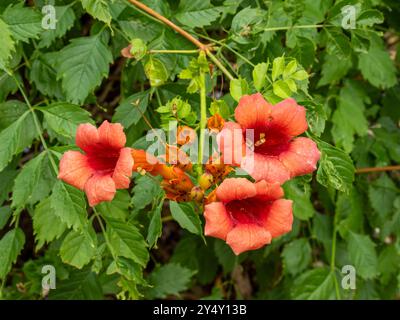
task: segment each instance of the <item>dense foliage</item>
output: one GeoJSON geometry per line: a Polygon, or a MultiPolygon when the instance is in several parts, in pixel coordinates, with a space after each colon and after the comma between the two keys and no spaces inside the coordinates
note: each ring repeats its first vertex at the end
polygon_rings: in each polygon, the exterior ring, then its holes
{"type": "Polygon", "coordinates": [[[400,161],[400,101],[398,77],[399,57],[398,51],[400,3],[395,0],[146,0],[141,1],[209,47],[212,54],[207,55],[183,36],[126,0],[1,0],[0,8],[0,299],[105,299],[201,298],[218,299],[393,299],[400,296],[400,206],[399,175],[397,171],[359,173],[355,169],[397,165],[400,161]],[[227,121],[234,119],[234,111],[242,95],[260,92],[271,104],[292,97],[307,110],[308,131],[304,135],[316,142],[321,155],[316,172],[287,181],[283,186],[286,198],[293,200],[293,231],[273,240],[270,245],[236,256],[224,241],[204,236],[204,219],[201,208],[194,203],[168,200],[157,177],[133,173],[131,189],[118,191],[113,201],[90,207],[83,192],[57,179],[60,158],[67,150],[77,150],[75,136],[78,125],[84,123],[100,124],[106,120],[124,125],[128,148],[145,149],[150,145],[145,136],[150,127],[168,129],[168,122],[175,119],[188,126],[198,129],[202,89],[206,93],[207,117],[218,114],[227,121]],[[56,290],[42,289],[42,268],[47,265],[56,267],[56,290]],[[357,288],[347,289],[342,287],[343,266],[355,266],[357,288]],[[48,29],[52,14],[51,8],[55,8],[56,26],[48,29]],[[341,10],[350,4],[354,10],[354,27],[350,11],[341,10]],[[129,44],[128,54],[121,55],[129,44]]]}

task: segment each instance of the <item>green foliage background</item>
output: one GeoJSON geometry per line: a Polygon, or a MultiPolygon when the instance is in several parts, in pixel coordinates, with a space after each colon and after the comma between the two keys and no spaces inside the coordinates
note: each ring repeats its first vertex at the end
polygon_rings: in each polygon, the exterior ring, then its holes
{"type": "Polygon", "coordinates": [[[58,23],[55,30],[43,30],[42,25],[44,0],[2,0],[0,4],[0,264],[1,299],[39,299],[48,293],[41,292],[42,267],[49,264],[55,266],[57,273],[57,289],[50,291],[48,299],[161,298],[167,297],[224,299],[398,299],[400,294],[400,200],[398,172],[354,174],[354,168],[375,167],[400,164],[400,87],[398,82],[400,15],[400,3],[395,0],[256,0],[219,0],[141,1],[205,42],[215,44],[217,56],[236,79],[230,82],[217,67],[207,81],[208,104],[217,96],[229,107],[223,111],[230,117],[240,95],[258,90],[273,101],[290,94],[307,107],[310,128],[307,134],[318,142],[322,155],[316,175],[298,178],[285,184],[286,197],[294,200],[294,230],[264,248],[235,257],[224,241],[202,237],[203,220],[191,205],[164,201],[163,193],[156,181],[146,176],[134,176],[134,189],[119,191],[114,201],[97,206],[95,211],[88,208],[83,193],[56,179],[59,157],[73,147],[75,130],[81,122],[99,123],[106,119],[123,123],[131,147],[142,148],[146,147],[144,135],[148,128],[140,113],[130,104],[140,99],[139,107],[157,128],[162,124],[156,109],[178,95],[188,101],[195,112],[200,111],[195,82],[177,78],[195,56],[186,54],[153,54],[138,62],[121,58],[120,51],[132,38],[141,38],[151,50],[196,50],[189,41],[123,0],[54,0],[58,23]],[[299,82],[285,81],[284,69],[293,58],[312,76],[299,82]],[[356,290],[341,289],[342,267],[350,264],[357,268],[356,290]],[[343,29],[341,8],[354,4],[357,15],[355,29],[343,29]],[[273,87],[266,83],[266,66],[278,57],[285,57],[272,69],[273,87]]]}

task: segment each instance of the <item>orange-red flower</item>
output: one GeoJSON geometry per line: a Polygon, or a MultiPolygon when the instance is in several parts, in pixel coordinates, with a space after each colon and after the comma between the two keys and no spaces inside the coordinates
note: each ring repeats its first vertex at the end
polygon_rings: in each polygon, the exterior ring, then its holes
{"type": "Polygon", "coordinates": [[[205,231],[205,235],[222,239],[230,246],[236,255],[249,250],[254,250],[270,243],[272,239],[291,231],[293,219],[292,210],[292,200],[281,199],[283,191],[278,182],[271,184],[263,180],[256,183],[253,183],[244,178],[228,178],[218,187],[216,193],[218,201],[206,205],[204,215],[206,220],[205,231]]]}
{"type": "Polygon", "coordinates": [[[90,206],[94,206],[103,201],[110,201],[113,199],[117,189],[125,189],[129,187],[132,170],[133,162],[130,148],[124,148],[126,142],[126,138],[121,124],[111,124],[106,120],[98,129],[94,126],[90,124],[82,124],[78,127],[76,137],[76,144],[85,152],[83,153],[76,151],[67,151],[63,156],[60,162],[60,169],[58,177],[69,184],[85,191],[89,201],[90,206]]]}
{"type": "Polygon", "coordinates": [[[189,144],[193,143],[196,139],[196,133],[194,129],[190,127],[186,126],[179,126],[177,129],[177,144],[182,145],[189,144]]]}
{"type": "Polygon", "coordinates": [[[225,160],[232,159],[232,164],[239,165],[245,170],[256,180],[265,180],[269,182],[276,182],[283,183],[293,177],[313,172],[320,157],[320,153],[314,141],[303,137],[294,138],[307,130],[306,112],[304,107],[297,104],[295,100],[290,98],[274,105],[268,103],[260,93],[250,95],[246,95],[241,98],[235,112],[235,118],[237,122],[227,122],[218,137],[219,146],[225,160]],[[246,136],[249,129],[253,131],[254,137],[246,140],[246,136]],[[246,157],[244,154],[246,149],[246,157]]]}

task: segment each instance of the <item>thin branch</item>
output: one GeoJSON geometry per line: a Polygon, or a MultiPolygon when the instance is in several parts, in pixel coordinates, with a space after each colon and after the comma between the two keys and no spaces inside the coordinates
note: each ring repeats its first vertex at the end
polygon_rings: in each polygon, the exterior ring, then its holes
{"type": "Polygon", "coordinates": [[[364,168],[360,168],[355,171],[358,174],[365,173],[380,172],[391,171],[395,171],[400,170],[400,165],[396,165],[394,166],[376,167],[364,168]]]}

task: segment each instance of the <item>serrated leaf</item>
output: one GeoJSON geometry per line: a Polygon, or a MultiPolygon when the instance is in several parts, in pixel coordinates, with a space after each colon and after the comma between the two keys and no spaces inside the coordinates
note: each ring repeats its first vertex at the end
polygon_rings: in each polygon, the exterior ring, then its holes
{"type": "Polygon", "coordinates": [[[37,136],[37,132],[35,127],[33,125],[33,117],[31,111],[26,111],[26,112],[19,117],[19,118],[0,133],[0,141],[3,141],[0,145],[0,172],[4,169],[11,160],[14,155],[22,151],[23,149],[31,144],[33,139],[37,136]]]}
{"type": "Polygon", "coordinates": [[[70,265],[74,266],[76,268],[81,269],[90,262],[96,253],[97,240],[95,231],[93,229],[90,225],[86,225],[84,229],[80,231],[70,231],[64,239],[60,248],[60,255],[63,262],[70,265]]]}
{"type": "Polygon", "coordinates": [[[139,92],[134,94],[123,100],[117,108],[115,113],[113,117],[113,122],[119,122],[123,125],[126,130],[133,125],[137,124],[142,117],[142,116],[146,111],[148,105],[149,99],[149,94],[148,90],[143,92],[139,92]]]}
{"type": "Polygon", "coordinates": [[[164,203],[162,200],[153,211],[151,214],[151,217],[149,226],[146,240],[148,243],[150,248],[151,248],[156,245],[158,238],[161,236],[162,232],[162,228],[161,211],[164,203]]]}
{"type": "Polygon", "coordinates": [[[327,115],[326,113],[323,105],[317,102],[311,101],[301,101],[300,100],[299,105],[305,106],[307,111],[306,114],[307,122],[309,126],[310,131],[314,134],[319,137],[324,131],[325,127],[325,123],[327,119],[327,115]]]}
{"type": "Polygon", "coordinates": [[[130,259],[144,267],[147,263],[149,256],[146,243],[143,237],[137,228],[131,224],[127,223],[114,219],[110,218],[106,218],[107,226],[107,233],[114,251],[117,256],[121,256],[130,259]]]}
{"type": "Polygon", "coordinates": [[[35,208],[32,220],[33,220],[33,226],[36,242],[37,240],[36,250],[41,249],[45,243],[49,243],[54,240],[59,238],[64,232],[67,228],[67,225],[56,215],[54,213],[50,205],[50,199],[46,198],[38,204],[35,208]]]}
{"type": "Polygon", "coordinates": [[[224,273],[226,274],[233,271],[237,258],[230,247],[223,241],[221,240],[216,240],[214,244],[214,248],[216,256],[220,264],[222,265],[224,273]]]}
{"type": "Polygon", "coordinates": [[[375,245],[368,235],[362,235],[350,232],[348,238],[348,249],[349,257],[355,268],[358,275],[364,279],[370,279],[376,277],[378,273],[378,260],[377,255],[375,249],[375,245]]]}
{"type": "Polygon", "coordinates": [[[307,220],[314,216],[315,210],[312,204],[310,199],[311,195],[311,190],[309,184],[302,184],[298,181],[295,178],[285,183],[284,187],[287,198],[293,200],[293,212],[294,216],[301,220],[307,220]]]}
{"type": "Polygon", "coordinates": [[[170,263],[157,268],[157,269],[152,272],[148,279],[148,281],[152,288],[148,289],[147,293],[150,298],[164,298],[170,295],[177,295],[188,288],[193,272],[189,269],[183,267],[178,264],[170,263]]]}
{"type": "Polygon", "coordinates": [[[230,81],[230,93],[233,98],[237,101],[239,101],[242,96],[248,94],[249,92],[249,87],[247,82],[244,78],[240,78],[238,79],[234,79],[230,81]]]}
{"type": "Polygon", "coordinates": [[[7,232],[0,241],[0,279],[4,280],[11,269],[13,264],[15,263],[18,256],[22,250],[25,243],[25,235],[23,231],[19,228],[15,228],[7,232]]]}
{"type": "Polygon", "coordinates": [[[378,215],[382,223],[386,221],[389,217],[390,213],[392,212],[393,206],[394,201],[398,193],[398,191],[394,183],[386,174],[382,174],[379,178],[370,184],[368,188],[368,196],[372,207],[378,215]]]}
{"type": "Polygon", "coordinates": [[[292,241],[285,246],[282,252],[282,255],[285,271],[294,276],[302,272],[310,264],[312,259],[311,252],[311,246],[306,238],[301,238],[292,241]]]}
{"type": "Polygon", "coordinates": [[[131,202],[136,210],[139,210],[144,208],[148,205],[153,202],[154,198],[155,198],[160,194],[161,190],[160,186],[157,180],[154,180],[154,178],[147,176],[139,176],[135,178],[135,185],[133,188],[133,192],[134,194],[131,202]]]}
{"type": "Polygon", "coordinates": [[[11,31],[8,25],[0,18],[0,33],[2,37],[2,40],[0,48],[0,69],[4,69],[7,65],[8,61],[11,56],[12,52],[15,50],[14,45],[14,41],[11,36],[11,31]]]}
{"type": "Polygon", "coordinates": [[[32,204],[46,197],[50,192],[55,181],[55,178],[51,166],[48,153],[43,151],[39,156],[28,162],[22,169],[16,178],[13,190],[12,203],[12,207],[17,208],[21,208],[28,204],[32,204]]]}
{"type": "Polygon", "coordinates": [[[172,217],[178,222],[181,227],[187,230],[192,233],[200,235],[202,234],[202,226],[198,214],[195,213],[193,206],[189,203],[178,203],[174,201],[170,201],[170,209],[172,217]]]}
{"type": "Polygon", "coordinates": [[[348,193],[352,186],[354,179],[354,175],[355,169],[351,158],[343,151],[323,141],[318,141],[318,147],[321,152],[321,157],[317,173],[317,181],[321,184],[327,187],[332,187],[343,192],[348,193]]]}
{"type": "Polygon", "coordinates": [[[36,39],[43,30],[41,25],[42,17],[40,13],[36,11],[31,7],[24,7],[23,4],[8,7],[3,13],[2,18],[8,25],[11,31],[14,39],[22,41],[27,42],[32,38],[36,39]]]}
{"type": "Polygon", "coordinates": [[[349,57],[348,56],[350,55],[351,51],[351,47],[349,39],[342,33],[341,29],[325,28],[324,27],[324,32],[328,40],[327,45],[327,50],[328,54],[337,56],[344,59],[349,57]]]}
{"type": "Polygon", "coordinates": [[[72,103],[80,104],[84,102],[86,98],[101,82],[102,78],[107,76],[109,72],[109,65],[113,60],[112,55],[108,47],[103,42],[100,34],[93,36],[72,39],[70,44],[61,50],[58,57],[58,78],[62,78],[62,85],[68,101],[72,103]]]}
{"type": "Polygon", "coordinates": [[[318,86],[321,86],[333,84],[341,80],[348,72],[352,65],[351,59],[342,59],[335,55],[330,55],[326,54],[324,58],[324,62],[322,66],[322,76],[318,82],[318,86]]]}
{"type": "Polygon", "coordinates": [[[111,24],[112,17],[110,11],[109,5],[107,1],[103,0],[81,0],[83,8],[91,15],[95,18],[109,25],[111,24]]]}
{"type": "Polygon", "coordinates": [[[86,201],[83,192],[59,180],[56,184],[50,197],[50,205],[55,215],[57,215],[63,222],[67,224],[68,228],[72,228],[77,231],[82,229],[85,224],[86,214],[86,201]]]}
{"type": "Polygon", "coordinates": [[[157,87],[162,85],[167,81],[169,74],[163,62],[160,60],[151,56],[150,56],[149,60],[145,63],[144,68],[144,69],[146,76],[149,80],[152,87],[157,87]]]}
{"type": "Polygon", "coordinates": [[[96,206],[101,213],[107,217],[118,219],[122,221],[125,221],[129,213],[131,196],[127,190],[117,190],[114,199],[111,201],[106,201],[101,203],[96,206]]]}
{"type": "Polygon", "coordinates": [[[41,36],[41,40],[38,47],[49,47],[53,42],[55,40],[64,36],[68,30],[69,30],[73,27],[75,20],[75,15],[74,11],[71,6],[67,5],[68,6],[54,6],[56,17],[56,25],[55,29],[50,29],[44,30],[41,36]]]}
{"type": "Polygon", "coordinates": [[[56,133],[66,138],[70,139],[75,136],[78,125],[84,123],[93,123],[90,116],[90,113],[85,110],[79,106],[63,102],[57,102],[45,107],[36,108],[44,114],[44,118],[48,126],[56,133]]]}
{"type": "Polygon", "coordinates": [[[272,80],[274,81],[280,76],[283,74],[285,66],[285,58],[283,57],[278,57],[273,60],[272,71],[272,80]]]}
{"type": "Polygon", "coordinates": [[[7,222],[11,216],[12,212],[10,207],[8,206],[2,206],[4,207],[0,207],[0,230],[4,228],[7,222]]]}
{"type": "Polygon", "coordinates": [[[189,27],[193,28],[207,26],[209,25],[219,17],[222,10],[218,7],[214,7],[210,4],[210,0],[181,0],[179,4],[178,11],[174,16],[180,23],[189,27]]]}
{"type": "Polygon", "coordinates": [[[384,17],[382,13],[378,10],[374,9],[369,9],[362,12],[361,13],[357,18],[357,26],[366,26],[370,27],[374,25],[375,24],[379,24],[383,22],[384,21],[384,17]]]}
{"type": "Polygon", "coordinates": [[[273,83],[273,93],[277,96],[283,99],[289,98],[291,96],[292,92],[291,88],[289,87],[287,83],[282,80],[278,80],[273,83]]]}
{"type": "Polygon", "coordinates": [[[309,270],[296,278],[293,284],[292,291],[292,297],[297,300],[331,300],[336,298],[335,293],[334,274],[330,272],[328,268],[317,268],[315,269],[309,270]]]}
{"type": "Polygon", "coordinates": [[[62,281],[57,282],[57,290],[50,290],[49,297],[50,300],[100,300],[104,299],[102,287],[95,273],[91,272],[90,268],[86,268],[83,270],[72,270],[68,278],[62,281]]]}

